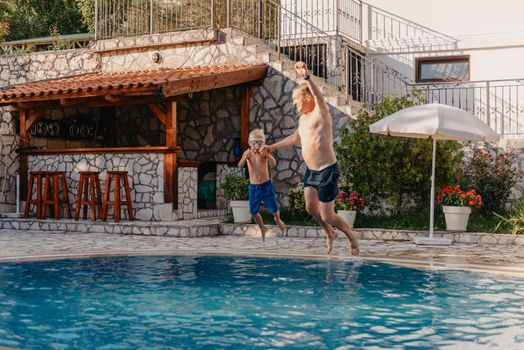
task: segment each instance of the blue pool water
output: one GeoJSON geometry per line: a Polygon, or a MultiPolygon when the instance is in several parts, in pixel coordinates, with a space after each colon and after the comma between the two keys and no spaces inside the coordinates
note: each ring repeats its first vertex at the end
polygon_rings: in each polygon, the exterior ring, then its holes
{"type": "Polygon", "coordinates": [[[375,263],[221,257],[117,257],[107,258],[0,264],[0,347],[27,349],[220,349],[224,348],[355,349],[524,349],[524,282],[518,279],[478,273],[425,271],[375,263]]]}

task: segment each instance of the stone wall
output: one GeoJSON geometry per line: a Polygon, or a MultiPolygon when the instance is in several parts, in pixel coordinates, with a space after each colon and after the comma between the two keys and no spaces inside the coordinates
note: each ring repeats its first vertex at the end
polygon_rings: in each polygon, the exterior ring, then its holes
{"type": "Polygon", "coordinates": [[[198,160],[200,161],[211,160],[225,162],[232,162],[240,159],[232,152],[235,145],[235,138],[240,138],[240,108],[242,89],[237,87],[211,90],[193,94],[190,99],[178,103],[177,111],[178,125],[178,136],[179,144],[184,150],[177,155],[182,159],[198,160]]]}
{"type": "Polygon", "coordinates": [[[178,211],[179,213],[178,218],[185,219],[197,218],[197,211],[198,189],[197,185],[198,177],[197,168],[191,167],[180,167],[178,170],[178,211]]]}
{"type": "MultiPolygon", "coordinates": [[[[68,180],[69,196],[72,205],[77,197],[77,192],[79,177],[79,171],[99,171],[103,193],[105,190],[105,181],[107,177],[107,171],[127,171],[135,218],[139,220],[160,220],[165,209],[164,196],[163,154],[114,154],[96,155],[75,154],[71,155],[47,155],[29,156],[29,169],[47,171],[66,171],[68,180]]],[[[167,204],[170,208],[168,212],[172,212],[172,204],[167,204]]]]}
{"type": "Polygon", "coordinates": [[[115,147],[126,147],[161,146],[165,146],[165,127],[153,113],[152,113],[147,106],[121,106],[116,109],[114,134],[115,142],[115,147]]]}

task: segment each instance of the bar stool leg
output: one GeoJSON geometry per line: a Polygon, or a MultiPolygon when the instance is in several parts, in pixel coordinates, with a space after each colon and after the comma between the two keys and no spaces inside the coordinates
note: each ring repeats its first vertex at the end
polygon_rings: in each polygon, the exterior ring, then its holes
{"type": "Polygon", "coordinates": [[[66,214],[68,219],[71,219],[71,214],[69,198],[67,185],[67,181],[66,180],[65,175],[61,175],[61,180],[63,192],[63,198],[64,196],[63,202],[65,205],[66,214]]]}
{"type": "Polygon", "coordinates": [[[57,175],[53,176],[53,193],[54,205],[54,209],[55,219],[60,219],[60,209],[59,202],[60,204],[59,195],[59,180],[57,175]]]}
{"type": "Polygon", "coordinates": [[[77,198],[75,204],[75,210],[74,219],[77,220],[79,219],[81,203],[83,191],[84,178],[81,176],[80,176],[78,188],[77,198]]]}
{"type": "Polygon", "coordinates": [[[115,222],[119,222],[120,220],[121,209],[120,202],[120,176],[116,176],[115,183],[115,198],[114,202],[115,214],[115,222]]]}
{"type": "Polygon", "coordinates": [[[103,219],[102,197],[102,195],[100,183],[100,179],[97,175],[95,178],[96,192],[96,196],[95,200],[96,206],[98,210],[98,214],[99,218],[103,219]]]}
{"type": "MultiPolygon", "coordinates": [[[[29,212],[33,187],[34,176],[32,175],[30,175],[28,191],[26,197],[26,201],[24,211],[24,218],[28,218],[29,216],[29,212]]],[[[37,218],[40,209],[37,206],[37,218]]]]}
{"type": "Polygon", "coordinates": [[[86,205],[87,200],[88,202],[89,194],[89,180],[87,179],[84,180],[83,196],[82,200],[83,204],[83,219],[85,220],[87,219],[88,205],[86,205]]]}
{"type": "Polygon", "coordinates": [[[96,206],[95,187],[95,176],[90,176],[89,179],[90,184],[91,203],[89,204],[91,207],[91,218],[93,222],[96,220],[96,206]]]}
{"type": "Polygon", "coordinates": [[[49,195],[50,186],[51,186],[50,182],[51,182],[50,176],[46,174],[44,178],[44,191],[43,200],[41,206],[41,219],[45,219],[47,215],[47,203],[49,195]]]}
{"type": "Polygon", "coordinates": [[[37,211],[37,218],[40,219],[42,218],[42,183],[43,179],[41,175],[38,175],[36,181],[37,179],[37,197],[36,201],[37,211]]]}
{"type": "Polygon", "coordinates": [[[108,176],[105,190],[103,206],[102,205],[103,219],[104,221],[107,220],[108,213],[107,211],[108,203],[110,196],[109,196],[111,189],[112,176],[108,176]]]}
{"type": "Polygon", "coordinates": [[[124,184],[126,200],[126,204],[128,209],[129,219],[131,221],[135,220],[134,219],[134,217],[132,205],[130,191],[129,183],[128,182],[128,178],[126,174],[123,179],[124,179],[124,184]]]}

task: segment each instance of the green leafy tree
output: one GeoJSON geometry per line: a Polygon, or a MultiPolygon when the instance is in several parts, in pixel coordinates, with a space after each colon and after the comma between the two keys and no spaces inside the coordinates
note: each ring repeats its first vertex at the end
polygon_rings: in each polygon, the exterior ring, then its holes
{"type": "MultiPolygon", "coordinates": [[[[362,109],[356,119],[349,119],[348,127],[341,132],[341,140],[335,146],[341,169],[341,180],[364,198],[370,209],[380,208],[382,201],[391,204],[397,213],[414,206],[427,206],[429,201],[432,148],[432,141],[428,139],[420,139],[384,136],[370,133],[369,126],[373,123],[400,110],[424,102],[417,92],[413,96],[396,97],[392,96],[386,97],[384,101],[374,106],[375,114],[362,109]]],[[[460,167],[462,155],[461,148],[458,142],[450,141],[438,141],[437,146],[436,183],[437,188],[456,182],[460,176],[460,167]]]]}
{"type": "Polygon", "coordinates": [[[95,33],[95,0],[76,0],[76,4],[80,13],[82,17],[82,21],[87,28],[90,33],[95,33]]]}
{"type": "Polygon", "coordinates": [[[2,0],[0,3],[0,21],[12,20],[10,32],[6,39],[8,41],[48,36],[52,34],[50,29],[54,26],[55,30],[63,34],[68,34],[83,33],[87,32],[87,28],[83,21],[82,16],[74,0],[2,0]]]}

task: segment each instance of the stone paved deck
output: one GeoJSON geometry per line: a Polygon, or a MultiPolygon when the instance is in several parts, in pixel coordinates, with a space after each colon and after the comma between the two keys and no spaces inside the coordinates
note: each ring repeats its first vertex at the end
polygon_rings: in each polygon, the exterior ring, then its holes
{"type": "MultiPolygon", "coordinates": [[[[199,254],[265,256],[286,257],[305,257],[309,258],[350,260],[346,240],[341,238],[337,240],[333,254],[329,257],[325,252],[325,240],[320,238],[269,237],[264,244],[259,237],[239,236],[222,236],[187,238],[160,236],[129,235],[110,233],[90,233],[26,231],[4,229],[0,231],[0,261],[47,259],[70,257],[112,255],[140,255],[199,254]]],[[[466,269],[524,276],[524,248],[520,246],[497,246],[462,244],[455,244],[445,247],[417,246],[409,242],[392,242],[361,240],[362,255],[359,259],[375,261],[382,261],[424,268],[453,269],[466,269]]]]}

